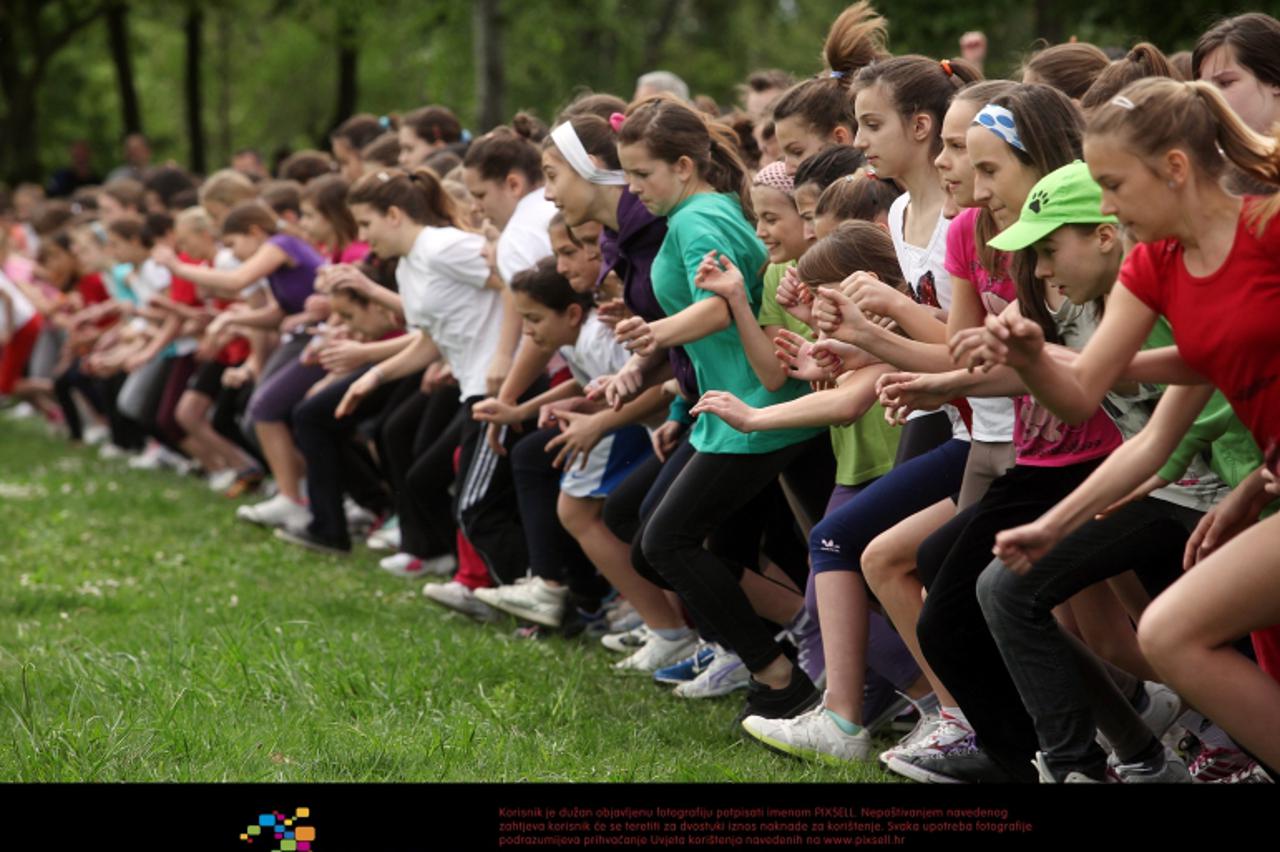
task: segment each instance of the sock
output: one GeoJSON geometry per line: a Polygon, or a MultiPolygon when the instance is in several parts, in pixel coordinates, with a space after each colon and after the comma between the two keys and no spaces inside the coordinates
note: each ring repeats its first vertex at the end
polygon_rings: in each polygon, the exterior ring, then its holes
{"type": "Polygon", "coordinates": [[[927,714],[935,714],[939,712],[940,706],[936,693],[931,692],[919,699],[912,700],[918,712],[923,716],[927,714]]]}
{"type": "Polygon", "coordinates": [[[689,627],[683,627],[679,628],[654,629],[652,632],[667,641],[675,641],[684,638],[689,635],[690,631],[689,627]]]}
{"type": "Polygon", "coordinates": [[[862,727],[845,719],[834,711],[828,708],[824,708],[824,711],[832,720],[842,732],[851,736],[859,733],[862,729],[862,727]]]}

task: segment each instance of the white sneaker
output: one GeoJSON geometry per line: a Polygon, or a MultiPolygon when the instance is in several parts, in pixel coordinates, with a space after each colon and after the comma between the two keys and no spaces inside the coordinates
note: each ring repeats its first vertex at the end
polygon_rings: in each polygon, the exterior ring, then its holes
{"type": "Polygon", "coordinates": [[[377,516],[372,512],[361,506],[349,497],[344,499],[344,512],[349,531],[355,533],[366,531],[376,522],[377,516]]]}
{"type": "Polygon", "coordinates": [[[37,412],[35,408],[29,403],[24,401],[18,403],[10,408],[5,412],[5,416],[13,420],[24,419],[28,419],[36,416],[37,412]]]}
{"type": "Polygon", "coordinates": [[[128,460],[128,468],[135,470],[160,470],[164,465],[161,456],[163,448],[158,442],[151,442],[143,452],[128,460]]]}
{"type": "Polygon", "coordinates": [[[649,636],[649,630],[642,622],[640,626],[621,632],[607,634],[601,638],[601,644],[606,648],[617,653],[631,654],[643,647],[649,636]]]}
{"type": "Polygon", "coordinates": [[[366,545],[372,550],[387,550],[398,551],[401,545],[401,538],[398,517],[392,514],[380,528],[369,535],[366,540],[366,545]]]}
{"type": "Polygon", "coordinates": [[[110,430],[105,426],[94,424],[85,427],[83,431],[83,439],[85,444],[91,446],[103,444],[110,438],[110,430]]]}
{"type": "Polygon", "coordinates": [[[940,715],[936,724],[931,726],[928,731],[911,743],[899,746],[886,752],[881,758],[887,766],[909,777],[916,777],[910,774],[910,769],[904,770],[899,767],[905,766],[908,759],[924,757],[940,757],[960,752],[976,751],[976,742],[972,729],[957,719],[948,715],[940,715]]]}
{"type": "Polygon", "coordinates": [[[404,577],[440,576],[451,577],[457,569],[457,559],[452,553],[426,559],[422,559],[405,553],[396,553],[379,561],[379,567],[391,573],[404,577]]]}
{"type": "Polygon", "coordinates": [[[691,654],[697,645],[697,634],[689,629],[684,637],[674,640],[668,640],[651,631],[645,644],[636,652],[611,666],[616,671],[629,674],[651,674],[658,669],[668,666],[683,659],[691,654]]]}
{"type": "Polygon", "coordinates": [[[1126,764],[1109,761],[1109,769],[1120,782],[1128,784],[1139,783],[1192,783],[1192,778],[1185,762],[1167,746],[1163,746],[1163,755],[1149,761],[1126,764]]]}
{"type": "Polygon", "coordinates": [[[238,519],[269,527],[304,526],[310,522],[311,515],[308,509],[282,494],[278,494],[268,500],[252,505],[238,507],[235,514],[238,519]]]}
{"type": "Polygon", "coordinates": [[[423,593],[429,600],[482,622],[496,621],[501,617],[497,611],[476,598],[472,590],[458,581],[451,581],[441,584],[428,583],[424,586],[423,593]]]}
{"type": "Polygon", "coordinates": [[[855,734],[844,733],[828,713],[822,704],[810,711],[789,719],[771,719],[756,715],[749,716],[741,722],[743,729],[751,736],[773,750],[804,759],[839,765],[870,760],[873,753],[873,744],[868,731],[863,727],[855,734]]]}
{"type": "Polygon", "coordinates": [[[210,490],[219,493],[227,491],[237,479],[238,475],[236,470],[229,468],[209,474],[206,481],[210,490]]]}
{"type": "Polygon", "coordinates": [[[422,561],[410,554],[399,552],[379,560],[379,568],[399,576],[422,576],[421,566],[422,561]]]}
{"type": "Polygon", "coordinates": [[[127,451],[113,443],[107,442],[100,447],[98,453],[98,457],[103,460],[113,460],[125,458],[129,455],[127,451]]]}
{"type": "Polygon", "coordinates": [[[674,695],[689,699],[711,698],[723,696],[747,687],[750,676],[749,672],[738,655],[717,644],[713,644],[715,656],[694,679],[678,684],[673,691],[674,695]]]}
{"type": "Polygon", "coordinates": [[[523,578],[514,584],[475,590],[474,595],[484,603],[524,620],[551,628],[559,628],[562,623],[569,591],[567,586],[549,586],[542,577],[523,578]]]}

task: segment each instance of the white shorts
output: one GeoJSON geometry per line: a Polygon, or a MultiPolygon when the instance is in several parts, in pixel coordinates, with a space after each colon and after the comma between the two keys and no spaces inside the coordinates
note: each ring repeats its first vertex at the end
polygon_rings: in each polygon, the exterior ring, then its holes
{"type": "Polygon", "coordinates": [[[629,425],[606,435],[588,454],[585,469],[576,464],[562,476],[560,486],[562,492],[572,497],[585,498],[603,498],[625,479],[635,465],[644,460],[653,452],[648,430],[639,425],[629,425]]]}

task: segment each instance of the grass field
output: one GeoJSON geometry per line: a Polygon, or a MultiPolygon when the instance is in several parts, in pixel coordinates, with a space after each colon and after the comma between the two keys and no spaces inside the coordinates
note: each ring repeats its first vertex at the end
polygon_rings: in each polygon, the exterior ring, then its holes
{"type": "Polygon", "coordinates": [[[196,480],[167,473],[135,472],[49,437],[38,423],[0,419],[0,708],[10,748],[0,749],[0,779],[10,781],[881,781],[890,777],[874,766],[817,767],[779,756],[738,738],[731,724],[743,693],[719,701],[684,702],[645,678],[625,678],[608,671],[613,656],[594,641],[513,639],[513,623],[486,627],[432,606],[412,583],[377,570],[374,555],[360,547],[349,560],[320,556],[285,544],[233,518],[232,504],[196,480]]]}

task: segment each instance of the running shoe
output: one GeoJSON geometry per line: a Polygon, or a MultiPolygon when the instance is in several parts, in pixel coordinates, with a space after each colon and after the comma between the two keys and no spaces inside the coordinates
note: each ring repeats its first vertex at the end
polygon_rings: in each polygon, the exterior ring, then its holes
{"type": "Polygon", "coordinates": [[[696,646],[698,639],[696,633],[689,631],[679,639],[667,640],[651,630],[644,646],[611,667],[616,671],[627,674],[650,674],[661,668],[669,666],[689,655],[696,646]]]}
{"type": "Polygon", "coordinates": [[[1201,744],[1195,753],[1188,768],[1191,778],[1198,783],[1216,783],[1223,782],[1236,773],[1246,770],[1256,762],[1239,748],[1214,746],[1201,744]]]}
{"type": "Polygon", "coordinates": [[[720,697],[748,687],[750,675],[738,654],[713,643],[714,657],[698,676],[692,680],[677,685],[673,691],[674,696],[689,699],[699,699],[720,697]]]}
{"type": "Polygon", "coordinates": [[[433,602],[482,622],[494,622],[501,618],[500,614],[491,607],[476,598],[472,590],[458,581],[450,581],[442,584],[427,583],[423,589],[423,595],[433,602]]]}
{"type": "Polygon", "coordinates": [[[304,526],[310,522],[311,515],[308,509],[282,494],[278,495],[255,505],[242,505],[236,509],[236,518],[268,527],[304,526]]]}
{"type": "Polygon", "coordinates": [[[1015,783],[1031,780],[1031,772],[1025,778],[1014,775],[981,750],[972,749],[938,753],[923,752],[895,758],[889,762],[889,769],[902,776],[923,783],[950,784],[966,784],[1015,783]]]}
{"type": "Polygon", "coordinates": [[[943,712],[938,722],[929,732],[908,746],[895,748],[886,753],[885,764],[889,769],[907,777],[924,782],[929,781],[917,772],[922,766],[926,774],[929,764],[920,763],[918,759],[964,754],[976,751],[977,747],[972,730],[961,721],[943,712]]]}
{"type": "Polygon", "coordinates": [[[799,666],[793,666],[791,679],[787,686],[781,689],[773,689],[761,683],[753,677],[749,677],[747,689],[748,693],[744,706],[735,719],[735,723],[740,726],[743,720],[751,716],[758,716],[771,719],[792,718],[820,704],[822,696],[815,688],[812,682],[799,666]]]}
{"type": "Polygon", "coordinates": [[[693,654],[678,662],[654,672],[654,679],[657,683],[674,685],[691,681],[700,675],[713,660],[716,654],[714,646],[704,641],[697,645],[693,654]]]}
{"type": "Polygon", "coordinates": [[[856,734],[844,733],[822,704],[809,711],[790,719],[773,719],[752,715],[743,720],[742,727],[751,736],[772,750],[799,758],[837,765],[869,761],[873,754],[873,745],[869,732],[861,727],[856,734]]]}
{"type": "Polygon", "coordinates": [[[1039,778],[1039,783],[1044,784],[1069,783],[1104,783],[1083,772],[1075,770],[1068,771],[1061,781],[1055,776],[1048,765],[1045,752],[1037,751],[1033,763],[1039,778]]]}
{"type": "Polygon", "coordinates": [[[1110,772],[1121,783],[1192,783],[1192,778],[1185,763],[1169,747],[1161,745],[1160,750],[1154,758],[1127,764],[1117,762],[1109,765],[1110,772]]]}
{"type": "Polygon", "coordinates": [[[606,648],[617,653],[631,654],[643,647],[649,636],[649,629],[642,624],[637,627],[626,631],[609,633],[601,638],[601,644],[606,648]]]}
{"type": "Polygon", "coordinates": [[[569,589],[565,586],[551,586],[540,577],[520,578],[515,584],[474,590],[476,598],[490,606],[524,620],[550,628],[558,628],[562,625],[569,589]]]}

